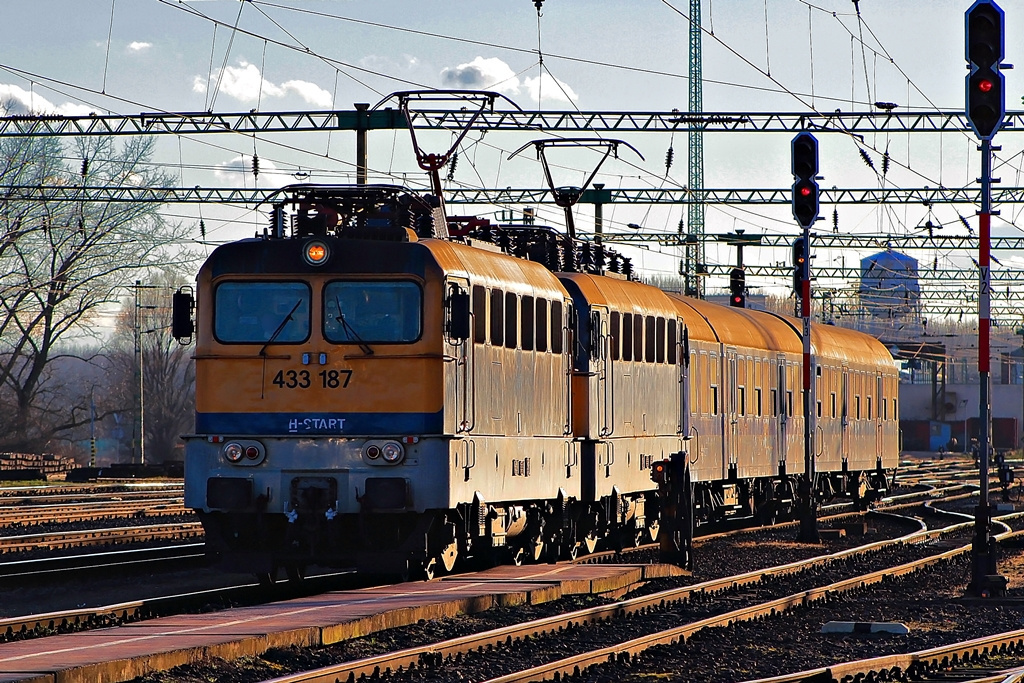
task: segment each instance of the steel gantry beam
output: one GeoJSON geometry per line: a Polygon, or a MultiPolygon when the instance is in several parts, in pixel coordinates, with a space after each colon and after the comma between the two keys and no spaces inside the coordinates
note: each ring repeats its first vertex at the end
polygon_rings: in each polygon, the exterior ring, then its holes
{"type": "MultiPolygon", "coordinates": [[[[853,134],[880,132],[971,132],[963,111],[911,111],[748,113],[705,113],[605,111],[601,112],[496,110],[483,112],[473,121],[474,112],[457,110],[422,110],[412,113],[412,125],[418,129],[454,129],[531,131],[658,132],[691,131],[716,132],[796,132],[807,130],[853,134]]],[[[388,129],[408,128],[408,124],[397,109],[386,108],[374,110],[339,110],[223,113],[201,112],[161,112],[120,115],[99,114],[86,116],[0,116],[0,137],[36,136],[139,135],[189,135],[213,133],[258,133],[388,129]]],[[[1024,128],[1024,111],[1008,112],[1001,131],[1008,134],[1024,128]]]]}
{"type": "MultiPolygon", "coordinates": [[[[11,199],[49,201],[65,200],[102,202],[129,201],[171,203],[221,202],[236,204],[260,204],[280,188],[143,187],[132,186],[0,185],[0,197],[11,199]]],[[[977,205],[980,191],[969,188],[869,188],[859,189],[823,188],[820,192],[821,203],[857,205],[872,204],[954,204],[977,205]]],[[[454,188],[445,190],[445,202],[451,204],[555,204],[549,189],[543,188],[472,189],[454,188]]],[[[601,204],[690,204],[698,201],[685,188],[667,189],[602,188],[601,204]]],[[[701,191],[704,203],[740,205],[790,205],[791,189],[705,189],[701,191]]],[[[993,202],[1004,204],[1024,203],[1024,187],[1007,187],[993,192],[993,202]]],[[[579,203],[595,203],[596,190],[586,190],[579,203]]]]}

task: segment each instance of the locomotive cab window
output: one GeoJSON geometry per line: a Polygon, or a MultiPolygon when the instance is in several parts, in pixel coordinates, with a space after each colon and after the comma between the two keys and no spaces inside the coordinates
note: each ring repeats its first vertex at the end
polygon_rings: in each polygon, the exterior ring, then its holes
{"type": "Polygon", "coordinates": [[[330,282],[324,287],[324,335],[326,340],[335,343],[410,343],[420,338],[422,323],[422,293],[418,284],[408,281],[358,281],[347,280],[330,282]]]}
{"type": "Polygon", "coordinates": [[[214,309],[214,335],[222,343],[301,343],[310,337],[310,309],[311,293],[308,285],[300,282],[278,282],[274,281],[248,282],[231,281],[221,283],[216,287],[214,309]]]}

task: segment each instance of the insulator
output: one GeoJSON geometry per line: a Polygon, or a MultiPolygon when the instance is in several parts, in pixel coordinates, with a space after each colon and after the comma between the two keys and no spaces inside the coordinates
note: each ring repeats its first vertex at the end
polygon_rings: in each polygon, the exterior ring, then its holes
{"type": "Polygon", "coordinates": [[[667,150],[665,163],[666,171],[667,175],[673,163],[674,157],[674,150],[671,145],[667,150]]]}
{"type": "Polygon", "coordinates": [[[82,162],[81,167],[81,175],[83,178],[87,175],[89,168],[89,158],[85,157],[82,162]]]}
{"type": "Polygon", "coordinates": [[[458,151],[452,153],[452,155],[449,161],[447,176],[448,182],[453,180],[458,161],[458,151]]]}
{"type": "Polygon", "coordinates": [[[958,216],[960,220],[968,231],[968,232],[973,233],[973,230],[967,219],[963,216],[959,214],[958,215],[958,216]]]}
{"type": "Polygon", "coordinates": [[[858,150],[864,162],[867,166],[873,170],[875,170],[875,168],[872,160],[868,153],[862,148],[858,147],[858,150]]]}
{"type": "Polygon", "coordinates": [[[890,166],[890,159],[888,151],[886,151],[883,156],[882,165],[882,172],[883,176],[887,174],[890,166]]]}
{"type": "Polygon", "coordinates": [[[839,217],[838,216],[838,210],[834,208],[833,215],[833,232],[836,233],[838,232],[839,217]]]}
{"type": "Polygon", "coordinates": [[[252,159],[252,171],[254,178],[258,178],[259,172],[260,171],[259,166],[259,159],[258,155],[254,152],[252,159]]]}
{"type": "Polygon", "coordinates": [[[199,229],[201,237],[204,241],[206,238],[206,228],[204,220],[200,219],[199,225],[199,229]]]}

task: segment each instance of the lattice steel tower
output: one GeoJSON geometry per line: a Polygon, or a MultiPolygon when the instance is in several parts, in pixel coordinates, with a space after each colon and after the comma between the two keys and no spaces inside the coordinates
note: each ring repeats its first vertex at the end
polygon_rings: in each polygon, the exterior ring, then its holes
{"type": "Polygon", "coordinates": [[[706,265],[704,235],[705,211],[703,191],[703,129],[697,118],[703,110],[702,93],[702,69],[701,0],[690,0],[689,61],[689,88],[688,109],[693,121],[688,137],[688,187],[695,201],[688,204],[686,245],[682,265],[686,295],[703,299],[706,265]]]}

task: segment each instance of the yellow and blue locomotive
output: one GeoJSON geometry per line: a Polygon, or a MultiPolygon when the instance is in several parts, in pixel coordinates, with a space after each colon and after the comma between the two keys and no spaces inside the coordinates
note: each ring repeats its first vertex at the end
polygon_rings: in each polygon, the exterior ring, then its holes
{"type": "MultiPolygon", "coordinates": [[[[789,506],[803,468],[800,326],[788,318],[687,299],[632,280],[628,261],[597,244],[569,243],[549,229],[531,226],[492,226],[477,219],[449,222],[432,197],[395,186],[288,186],[274,203],[272,228],[261,236],[220,246],[199,271],[196,293],[196,431],[186,438],[185,503],[200,514],[210,546],[230,567],[272,579],[281,567],[295,578],[309,565],[356,566],[362,571],[430,575],[463,559],[522,562],[592,551],[602,540],[619,546],[657,537],[661,505],[651,479],[652,463],[685,453],[692,490],[691,526],[732,515],[773,515],[789,506]]],[[[813,327],[818,473],[813,487],[822,495],[882,489],[897,460],[896,374],[888,350],[868,336],[828,326],[813,327]]]]}

